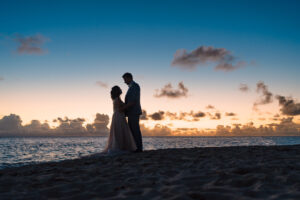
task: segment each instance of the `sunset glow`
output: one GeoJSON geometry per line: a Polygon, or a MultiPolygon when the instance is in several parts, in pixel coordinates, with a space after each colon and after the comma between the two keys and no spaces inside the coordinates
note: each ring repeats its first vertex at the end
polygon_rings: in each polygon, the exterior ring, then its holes
{"type": "MultiPolygon", "coordinates": [[[[103,132],[110,123],[104,116],[112,117],[112,102],[110,96],[110,88],[116,84],[123,90],[122,100],[129,86],[123,83],[122,74],[130,71],[141,88],[141,105],[146,114],[141,121],[143,135],[227,135],[226,126],[230,126],[230,131],[237,126],[242,130],[240,134],[248,134],[250,129],[257,135],[300,135],[300,99],[299,86],[300,62],[299,58],[300,46],[300,5],[298,1],[283,4],[266,1],[246,1],[238,5],[233,1],[217,1],[217,3],[188,1],[167,1],[145,4],[135,0],[133,6],[124,1],[113,2],[92,1],[52,1],[45,4],[35,1],[18,1],[18,3],[7,1],[0,6],[0,134],[18,133],[24,127],[37,132],[42,130],[38,125],[32,126],[32,120],[37,120],[46,126],[43,131],[63,131],[57,128],[63,123],[76,123],[71,131],[81,130],[78,134],[85,134],[88,125],[104,124],[103,132]],[[20,116],[22,128],[17,127],[14,116],[20,116]],[[263,133],[261,126],[274,128],[263,133]],[[98,120],[96,113],[102,114],[98,120]]],[[[239,134],[235,132],[230,135],[239,134]]]]}

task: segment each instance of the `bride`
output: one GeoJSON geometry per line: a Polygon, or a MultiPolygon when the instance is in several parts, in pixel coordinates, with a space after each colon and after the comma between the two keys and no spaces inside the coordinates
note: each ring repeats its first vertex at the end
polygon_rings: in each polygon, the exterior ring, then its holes
{"type": "Polygon", "coordinates": [[[121,106],[124,105],[124,104],[120,98],[122,91],[119,86],[114,86],[111,90],[111,97],[113,101],[113,114],[111,123],[110,132],[108,139],[107,145],[103,152],[106,153],[114,153],[126,151],[135,151],[137,148],[133,137],[129,127],[126,120],[124,112],[121,111],[121,106]]]}

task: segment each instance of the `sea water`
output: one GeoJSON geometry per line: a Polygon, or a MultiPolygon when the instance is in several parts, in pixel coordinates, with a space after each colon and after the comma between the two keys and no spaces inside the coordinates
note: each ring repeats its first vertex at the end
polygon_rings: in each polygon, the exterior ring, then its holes
{"type": "MultiPolygon", "coordinates": [[[[59,161],[69,159],[73,159],[92,154],[101,152],[104,148],[108,137],[4,137],[0,138],[0,169],[15,166],[21,166],[27,164],[54,161],[59,161]]],[[[243,146],[260,145],[264,146],[275,145],[289,145],[300,144],[300,137],[143,137],[144,150],[151,150],[171,148],[182,148],[205,147],[243,146]]]]}

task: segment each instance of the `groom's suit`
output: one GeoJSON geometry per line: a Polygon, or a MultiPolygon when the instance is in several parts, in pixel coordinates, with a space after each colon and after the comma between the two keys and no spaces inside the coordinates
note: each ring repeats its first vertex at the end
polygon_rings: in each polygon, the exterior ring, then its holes
{"type": "Polygon", "coordinates": [[[142,137],[139,124],[139,118],[142,113],[140,102],[140,88],[138,84],[133,81],[129,84],[129,88],[126,94],[125,99],[125,104],[126,104],[133,101],[134,105],[128,108],[125,112],[125,113],[128,118],[128,123],[133,136],[137,147],[138,152],[143,150],[142,139],[142,137]]]}

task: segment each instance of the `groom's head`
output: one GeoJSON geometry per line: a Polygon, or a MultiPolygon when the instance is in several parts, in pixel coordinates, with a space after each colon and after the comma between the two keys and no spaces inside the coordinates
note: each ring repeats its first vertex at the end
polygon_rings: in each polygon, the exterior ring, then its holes
{"type": "Polygon", "coordinates": [[[132,82],[133,78],[132,74],[127,72],[128,73],[126,73],[122,76],[124,80],[124,82],[128,85],[132,82]]]}

